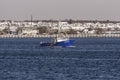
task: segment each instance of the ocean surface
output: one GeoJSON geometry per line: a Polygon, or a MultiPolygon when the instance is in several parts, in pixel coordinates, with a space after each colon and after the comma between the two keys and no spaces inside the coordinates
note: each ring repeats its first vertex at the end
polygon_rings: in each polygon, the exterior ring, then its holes
{"type": "Polygon", "coordinates": [[[45,41],[46,42],[51,40],[48,38],[1,38],[0,41],[0,80],[120,80],[120,38],[74,38],[75,41],[74,46],[77,46],[73,48],[60,48],[40,47],[40,43],[41,41],[45,41]]]}

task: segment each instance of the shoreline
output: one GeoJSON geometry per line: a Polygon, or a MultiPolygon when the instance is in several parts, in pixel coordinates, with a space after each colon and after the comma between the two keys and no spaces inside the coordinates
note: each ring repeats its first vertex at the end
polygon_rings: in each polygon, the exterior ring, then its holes
{"type": "MultiPolygon", "coordinates": [[[[114,37],[112,38],[117,37],[119,38],[120,36],[120,34],[70,34],[72,35],[68,35],[68,37],[73,38],[77,38],[84,37],[82,38],[87,37],[85,38],[90,37],[97,37],[99,38],[102,37],[100,38],[105,37],[114,37]]],[[[49,38],[56,37],[56,35],[0,35],[0,38],[49,38]]]]}

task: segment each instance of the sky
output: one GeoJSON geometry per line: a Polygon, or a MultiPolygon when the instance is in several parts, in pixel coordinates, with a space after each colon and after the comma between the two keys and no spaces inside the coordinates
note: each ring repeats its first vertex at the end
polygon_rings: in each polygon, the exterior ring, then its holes
{"type": "Polygon", "coordinates": [[[43,20],[48,19],[68,19],[91,20],[116,20],[120,21],[120,0],[0,0],[0,20],[29,20],[31,15],[32,15],[34,20],[43,20]]]}

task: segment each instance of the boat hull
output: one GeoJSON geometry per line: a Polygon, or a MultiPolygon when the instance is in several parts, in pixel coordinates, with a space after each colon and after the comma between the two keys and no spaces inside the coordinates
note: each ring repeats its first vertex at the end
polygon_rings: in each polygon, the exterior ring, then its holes
{"type": "Polygon", "coordinates": [[[67,40],[65,41],[57,42],[53,45],[56,46],[60,46],[65,47],[74,45],[73,44],[74,40],[67,40]]]}
{"type": "Polygon", "coordinates": [[[57,42],[53,44],[54,43],[42,43],[39,45],[43,47],[46,46],[56,46],[67,47],[72,46],[74,42],[74,40],[67,40],[65,41],[57,42]]]}

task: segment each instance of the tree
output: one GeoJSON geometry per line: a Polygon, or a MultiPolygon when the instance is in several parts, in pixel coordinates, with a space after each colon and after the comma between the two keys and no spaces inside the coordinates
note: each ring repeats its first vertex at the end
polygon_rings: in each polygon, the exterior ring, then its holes
{"type": "Polygon", "coordinates": [[[17,35],[18,34],[22,33],[22,28],[18,27],[16,31],[17,35]]]}
{"type": "Polygon", "coordinates": [[[101,28],[96,28],[95,31],[96,29],[96,34],[101,34],[105,31],[101,28]]]}
{"type": "Polygon", "coordinates": [[[47,33],[47,27],[38,27],[37,29],[39,30],[39,34],[46,33],[47,33]]]}
{"type": "Polygon", "coordinates": [[[76,34],[78,32],[73,29],[69,29],[69,31],[67,31],[67,34],[76,34]]]}
{"type": "Polygon", "coordinates": [[[67,21],[69,23],[67,24],[72,24],[73,22],[73,20],[71,19],[67,21]]]}
{"type": "Polygon", "coordinates": [[[10,33],[10,29],[9,28],[5,28],[4,30],[3,28],[3,32],[6,34],[10,33]]]}

